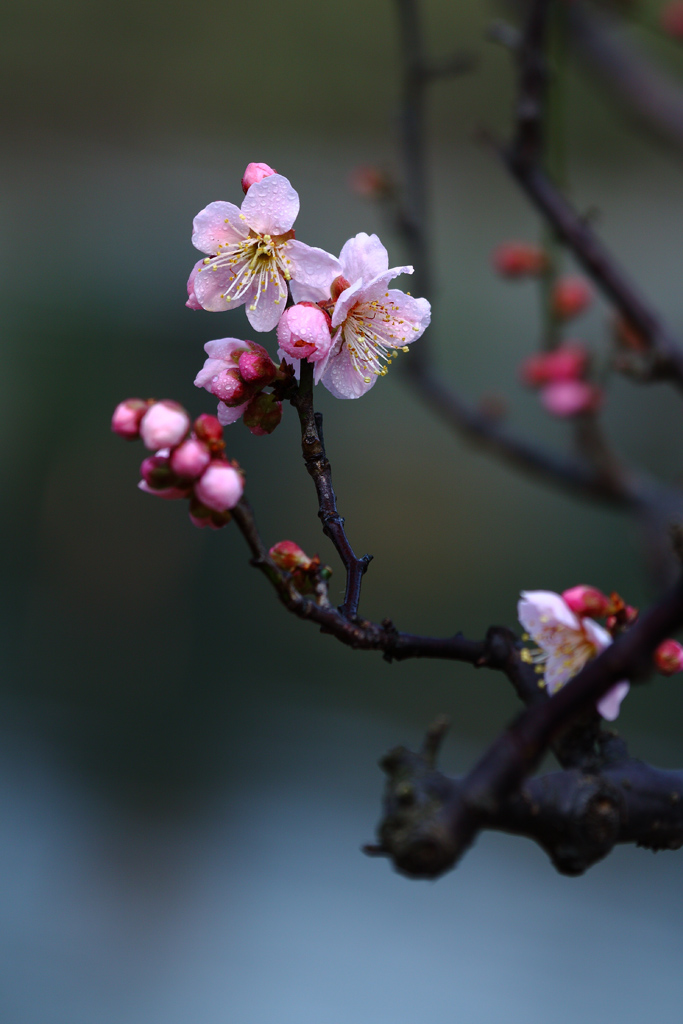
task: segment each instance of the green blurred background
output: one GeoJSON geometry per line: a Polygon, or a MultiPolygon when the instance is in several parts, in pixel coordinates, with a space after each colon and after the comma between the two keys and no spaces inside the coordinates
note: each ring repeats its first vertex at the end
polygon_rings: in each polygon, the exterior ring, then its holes
{"type": "MultiPolygon", "coordinates": [[[[296,236],[334,252],[356,231],[379,232],[395,265],[407,256],[383,211],[351,192],[349,175],[361,163],[396,169],[398,94],[397,36],[391,3],[289,3],[50,3],[29,1],[6,9],[2,51],[4,141],[0,200],[4,329],[0,446],[3,478],[3,709],[0,802],[4,961],[0,999],[7,1024],[140,1024],[225,1021],[290,1024],[406,1023],[420,1013],[454,1013],[468,1022],[599,1019],[640,1022],[651,1007],[645,983],[659,986],[658,1021],[676,1021],[681,989],[672,956],[681,939],[679,858],[624,849],[580,881],[558,878],[539,852],[514,839],[486,836],[455,874],[428,888],[404,881],[357,852],[372,836],[382,780],[374,762],[387,746],[417,740],[435,713],[454,719],[444,767],[462,771],[517,708],[504,680],[463,666],[414,662],[388,666],[379,655],[352,652],[287,615],[250,565],[236,529],[209,534],[191,527],[183,503],[156,502],[135,489],[142,450],[109,434],[114,404],[128,395],[174,397],[196,414],[214,407],[192,384],[209,338],[252,335],[242,311],[217,315],[185,309],[185,281],[197,255],[189,243],[192,216],[213,199],[241,202],[240,178],[247,161],[265,160],[290,178],[302,198],[296,236]],[[618,958],[603,953],[616,927],[624,947],[618,958]]],[[[492,622],[513,626],[520,588],[562,589],[586,581],[642,605],[652,597],[636,523],[534,484],[466,446],[419,404],[394,369],[362,402],[340,402],[317,389],[340,506],[356,551],[374,553],[361,610],[412,631],[480,637],[492,622]]],[[[570,439],[517,384],[517,364],[536,346],[540,324],[536,287],[502,282],[490,270],[490,250],[503,239],[539,237],[540,223],[477,134],[508,131],[513,83],[509,53],[483,39],[495,5],[425,0],[426,35],[435,55],[463,47],[480,55],[476,73],[434,86],[430,110],[429,187],[436,284],[431,339],[443,374],[473,399],[505,395],[512,425],[564,449],[570,439]]],[[[683,173],[680,158],[646,139],[571,65],[566,71],[567,174],[577,203],[598,211],[601,232],[676,328],[683,328],[680,280],[683,173]]],[[[313,489],[300,458],[294,414],[271,437],[253,438],[240,423],[227,430],[228,451],[246,470],[248,495],[267,543],[290,537],[334,566],[332,599],[342,593],[342,569],[319,528],[313,489]]],[[[611,379],[605,418],[619,451],[669,480],[681,479],[681,402],[670,390],[611,379]]],[[[681,687],[673,679],[631,694],[619,720],[635,751],[669,767],[683,764],[681,687]]],[[[607,363],[609,310],[598,301],[573,332],[607,363]]],[[[649,29],[630,29],[683,80],[683,57],[649,29]]],[[[655,4],[634,9],[643,24],[656,20],[655,4]]]]}

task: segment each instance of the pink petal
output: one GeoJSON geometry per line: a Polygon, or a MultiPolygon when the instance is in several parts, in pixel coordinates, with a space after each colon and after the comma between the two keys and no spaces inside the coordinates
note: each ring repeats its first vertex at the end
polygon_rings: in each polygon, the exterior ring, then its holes
{"type": "Polygon", "coordinates": [[[222,311],[237,308],[246,301],[246,296],[228,301],[222,296],[230,285],[237,273],[245,267],[247,260],[231,266],[215,267],[207,264],[197,275],[194,282],[194,289],[197,300],[206,311],[222,311]]]}
{"type": "Polygon", "coordinates": [[[369,383],[365,382],[365,377],[354,368],[347,347],[343,344],[337,355],[331,357],[321,378],[324,386],[335,397],[342,399],[354,399],[360,397],[372,388],[378,378],[374,373],[369,378],[369,383]]]}
{"type": "Polygon", "coordinates": [[[192,270],[187,283],[187,288],[188,298],[185,304],[187,307],[193,310],[200,310],[203,308],[197,299],[194,289],[194,284],[197,274],[202,266],[203,264],[203,260],[198,260],[192,270]]]}
{"type": "Polygon", "coordinates": [[[518,618],[524,629],[533,636],[550,623],[555,623],[567,626],[573,630],[580,631],[580,624],[578,619],[564,601],[558,593],[545,591],[521,591],[521,599],[518,604],[518,618]]]}
{"type": "Polygon", "coordinates": [[[367,282],[388,270],[388,253],[376,234],[371,235],[361,232],[346,242],[341,251],[339,260],[341,264],[344,277],[352,283],[359,279],[367,282]]]}
{"type": "Polygon", "coordinates": [[[210,255],[217,254],[219,246],[241,241],[249,232],[244,220],[240,219],[240,211],[234,204],[221,201],[211,203],[194,218],[193,225],[192,243],[199,250],[210,255]]]}
{"type": "MultiPolygon", "coordinates": [[[[248,320],[255,331],[266,332],[276,327],[286,307],[287,295],[286,283],[278,270],[276,283],[272,280],[269,273],[266,278],[266,284],[259,295],[257,279],[252,283],[246,293],[245,300],[246,304],[245,309],[248,320]]],[[[249,194],[262,183],[257,183],[250,188],[249,194]]],[[[272,180],[272,176],[263,180],[263,183],[272,180]]]]}
{"type": "Polygon", "coordinates": [[[332,326],[337,327],[341,325],[347,317],[350,310],[356,305],[359,300],[359,296],[362,290],[362,282],[359,278],[350,287],[346,289],[339,295],[332,314],[332,326]]]}
{"type": "Polygon", "coordinates": [[[220,359],[207,359],[202,368],[198,373],[194,381],[195,387],[205,387],[210,390],[208,386],[216,376],[226,368],[225,362],[220,359]]]}
{"type": "Polygon", "coordinates": [[[239,355],[250,350],[250,343],[246,341],[229,337],[230,338],[216,339],[208,342],[204,345],[204,349],[211,358],[237,365],[239,360],[239,355]]]}
{"type": "MultiPolygon", "coordinates": [[[[389,282],[402,274],[412,274],[414,270],[413,266],[407,265],[392,268],[370,280],[365,282],[361,293],[363,301],[370,301],[381,298],[386,293],[389,282]]],[[[407,293],[401,291],[402,296],[407,293]]],[[[425,302],[428,300],[415,300],[425,302]]]]}
{"type": "Polygon", "coordinates": [[[290,261],[288,268],[291,275],[291,291],[294,302],[324,300],[330,297],[332,282],[342,273],[340,261],[331,254],[320,248],[309,246],[297,240],[291,240],[286,245],[285,258],[290,261]]]}
{"type": "Polygon", "coordinates": [[[298,214],[300,205],[298,195],[284,175],[273,174],[251,185],[243,202],[241,211],[248,225],[260,234],[280,235],[290,230],[298,214]]]}
{"type": "Polygon", "coordinates": [[[375,300],[378,305],[366,304],[365,299],[360,300],[355,315],[367,318],[369,327],[388,347],[400,347],[410,344],[419,338],[430,323],[431,309],[429,302],[425,299],[415,299],[396,289],[392,289],[387,292],[382,292],[381,297],[375,300]]]}
{"type": "Polygon", "coordinates": [[[224,402],[219,402],[218,406],[217,417],[222,426],[230,425],[240,419],[249,404],[249,400],[242,405],[234,407],[227,407],[224,402]]]}
{"type": "Polygon", "coordinates": [[[618,716],[620,708],[620,704],[629,691],[631,684],[627,681],[621,681],[611,688],[597,704],[597,709],[601,716],[608,721],[614,721],[618,716]]]}
{"type": "Polygon", "coordinates": [[[612,644],[613,639],[610,633],[603,627],[590,618],[586,617],[582,619],[584,631],[600,652],[612,644]]]}

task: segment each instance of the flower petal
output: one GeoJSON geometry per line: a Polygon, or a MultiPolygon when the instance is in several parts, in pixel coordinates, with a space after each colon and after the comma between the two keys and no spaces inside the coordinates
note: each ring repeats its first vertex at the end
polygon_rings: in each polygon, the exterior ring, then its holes
{"type": "Polygon", "coordinates": [[[232,364],[237,365],[240,355],[244,352],[249,351],[252,343],[239,339],[228,337],[229,338],[218,339],[207,342],[204,346],[204,349],[210,358],[223,361],[232,364]]]}
{"type": "Polygon", "coordinates": [[[260,234],[280,235],[290,230],[298,214],[300,205],[298,194],[293,188],[287,178],[278,174],[273,174],[251,185],[242,204],[241,212],[248,225],[260,234]]]}
{"type": "Polygon", "coordinates": [[[211,390],[207,386],[217,374],[226,369],[226,364],[224,360],[220,359],[210,359],[206,360],[202,368],[198,373],[194,381],[195,387],[207,387],[207,390],[211,390]]]}
{"type": "MultiPolygon", "coordinates": [[[[245,310],[248,320],[255,331],[266,332],[276,327],[286,307],[287,295],[287,290],[284,278],[278,270],[272,273],[266,269],[257,277],[247,290],[245,298],[246,303],[245,310]]],[[[249,192],[258,186],[252,185],[249,192]]],[[[264,181],[272,180],[267,177],[264,181]]]]}
{"type": "Polygon", "coordinates": [[[612,644],[613,639],[609,632],[603,627],[590,618],[586,617],[582,619],[583,628],[590,641],[597,647],[598,651],[601,651],[612,644]]]}
{"type": "Polygon", "coordinates": [[[222,201],[216,201],[211,203],[206,207],[194,218],[193,225],[192,243],[199,250],[210,255],[215,255],[218,251],[218,247],[240,241],[247,236],[249,232],[244,220],[240,219],[240,211],[234,204],[222,201]]]}
{"type": "Polygon", "coordinates": [[[339,259],[344,277],[352,283],[359,279],[367,282],[388,270],[388,252],[377,236],[361,232],[346,242],[341,251],[339,259]]]}
{"type": "Polygon", "coordinates": [[[217,412],[217,418],[222,426],[230,425],[240,419],[249,404],[249,400],[241,405],[234,407],[229,407],[223,402],[219,402],[217,412]]]}
{"type": "Polygon", "coordinates": [[[332,282],[342,273],[340,261],[331,254],[320,248],[312,247],[295,239],[288,242],[283,253],[291,278],[291,290],[294,301],[319,301],[330,298],[332,282]],[[302,285],[306,294],[301,294],[302,285]]]}
{"type": "Polygon", "coordinates": [[[362,289],[362,280],[357,279],[350,287],[346,289],[339,295],[332,314],[332,326],[337,327],[343,323],[349,312],[358,301],[358,297],[362,289]]]}
{"type": "Polygon", "coordinates": [[[246,301],[246,292],[240,297],[226,300],[223,296],[238,273],[245,270],[247,260],[232,266],[215,266],[210,264],[205,266],[198,272],[194,282],[194,289],[197,300],[206,311],[223,311],[230,309],[237,308],[246,301]]]}
{"type": "Polygon", "coordinates": [[[578,643],[571,656],[564,653],[551,654],[547,661],[545,669],[545,682],[548,693],[553,694],[563,686],[583,668],[591,653],[588,645],[578,643]]]}
{"type": "Polygon", "coordinates": [[[518,619],[526,631],[538,642],[537,634],[542,633],[549,624],[560,624],[580,632],[580,622],[558,593],[546,591],[521,591],[521,599],[518,604],[518,619]]]}
{"type": "Polygon", "coordinates": [[[338,353],[330,357],[326,368],[321,377],[323,384],[329,392],[339,399],[354,399],[360,397],[372,388],[378,378],[374,373],[366,380],[353,365],[347,346],[343,344],[338,353]]]}
{"type": "Polygon", "coordinates": [[[597,702],[597,709],[601,716],[608,721],[614,721],[618,716],[621,702],[630,690],[630,683],[627,681],[621,681],[609,690],[601,700],[597,702]]]}

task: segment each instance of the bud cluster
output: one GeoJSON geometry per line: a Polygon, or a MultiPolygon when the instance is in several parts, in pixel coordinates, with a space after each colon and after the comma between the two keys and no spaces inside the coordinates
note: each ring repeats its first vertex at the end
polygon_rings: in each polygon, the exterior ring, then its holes
{"type": "Polygon", "coordinates": [[[580,342],[566,342],[551,351],[532,355],[523,362],[520,369],[521,379],[527,386],[540,389],[541,402],[546,410],[557,417],[565,418],[597,410],[601,404],[603,396],[602,390],[586,379],[589,368],[589,354],[580,342]]]}
{"type": "Polygon", "coordinates": [[[282,415],[282,398],[292,383],[291,371],[286,367],[276,367],[265,348],[256,342],[229,338],[208,342],[204,347],[209,357],[195,379],[195,385],[204,388],[219,399],[218,420],[224,426],[242,419],[252,434],[259,436],[271,433],[279,425],[282,415]],[[265,387],[272,387],[273,391],[265,392],[265,387]]]}
{"type": "MultiPolygon", "coordinates": [[[[568,607],[580,618],[605,618],[607,631],[614,638],[629,628],[638,618],[638,609],[625,603],[619,594],[613,591],[609,598],[596,588],[586,585],[579,585],[564,591],[561,596],[568,607]]],[[[672,675],[683,670],[683,646],[675,640],[667,639],[660,644],[653,653],[653,660],[656,668],[661,674],[672,675]]]]}
{"type": "Polygon", "coordinates": [[[226,458],[222,426],[214,415],[202,414],[192,423],[186,410],[176,402],[169,400],[156,401],[133,398],[118,404],[112,418],[112,431],[128,440],[141,439],[147,448],[155,452],[143,460],[140,469],[141,479],[138,485],[145,492],[169,500],[188,499],[190,519],[195,526],[219,529],[227,524],[231,518],[230,511],[240,500],[244,488],[243,477],[238,465],[226,458]]]}

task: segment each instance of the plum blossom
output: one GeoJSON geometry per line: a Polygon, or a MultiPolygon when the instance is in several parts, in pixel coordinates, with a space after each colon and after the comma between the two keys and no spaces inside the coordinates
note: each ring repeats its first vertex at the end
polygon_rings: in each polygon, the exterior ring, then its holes
{"type": "Polygon", "coordinates": [[[286,177],[273,173],[251,184],[240,209],[232,203],[220,201],[211,203],[194,218],[192,241],[196,248],[208,255],[188,282],[189,301],[194,300],[208,311],[220,311],[246,304],[247,317],[255,330],[262,332],[273,330],[284,311],[287,297],[287,282],[291,279],[293,297],[297,300],[297,283],[326,291],[339,272],[337,260],[322,249],[311,247],[295,239],[292,227],[299,210],[299,197],[286,177]]]}
{"type": "Polygon", "coordinates": [[[299,301],[305,299],[318,303],[330,313],[333,332],[332,345],[327,356],[316,364],[316,377],[336,398],[349,399],[361,397],[373,386],[377,378],[386,374],[388,365],[400,350],[407,352],[409,345],[420,337],[430,322],[431,310],[429,302],[423,298],[415,298],[397,289],[387,289],[388,282],[403,273],[413,273],[412,266],[389,268],[387,251],[377,236],[360,233],[345,243],[339,258],[340,273],[327,294],[308,286],[299,287],[299,301]]]}
{"type": "MultiPolygon", "coordinates": [[[[546,591],[523,591],[518,606],[518,619],[541,650],[541,656],[545,663],[545,683],[549,693],[554,694],[582,669],[586,662],[598,654],[612,643],[612,637],[604,628],[590,618],[577,616],[559,594],[546,591]]],[[[597,703],[597,709],[604,719],[612,722],[618,716],[620,704],[631,686],[627,681],[620,681],[607,692],[597,703]]]]}

